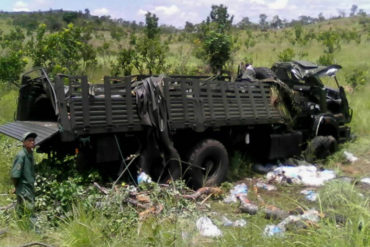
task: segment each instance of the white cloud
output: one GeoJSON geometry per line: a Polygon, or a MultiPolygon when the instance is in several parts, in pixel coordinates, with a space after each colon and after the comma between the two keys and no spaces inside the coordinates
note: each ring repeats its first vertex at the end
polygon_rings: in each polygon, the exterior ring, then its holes
{"type": "Polygon", "coordinates": [[[139,9],[137,13],[138,16],[145,16],[145,15],[148,11],[147,10],[139,9]]]}
{"type": "Polygon", "coordinates": [[[14,4],[13,9],[13,11],[30,11],[29,7],[28,9],[28,4],[22,1],[18,1],[14,4]]]}
{"type": "Polygon", "coordinates": [[[250,0],[250,3],[263,4],[265,4],[265,1],[263,0],[250,0]]]}
{"type": "Polygon", "coordinates": [[[91,11],[92,15],[102,16],[106,15],[104,16],[110,15],[110,13],[108,9],[106,8],[98,8],[100,9],[95,9],[91,11]]]}
{"type": "Polygon", "coordinates": [[[163,15],[170,16],[176,14],[180,12],[180,10],[176,5],[172,5],[168,7],[166,6],[159,6],[155,7],[153,12],[157,13],[159,15],[163,15]]]}
{"type": "Polygon", "coordinates": [[[41,5],[47,5],[51,3],[50,0],[35,0],[35,3],[41,5]]]}
{"type": "Polygon", "coordinates": [[[267,4],[269,8],[279,10],[277,9],[282,9],[286,8],[287,4],[288,4],[288,0],[276,0],[275,2],[268,4],[267,4]]]}

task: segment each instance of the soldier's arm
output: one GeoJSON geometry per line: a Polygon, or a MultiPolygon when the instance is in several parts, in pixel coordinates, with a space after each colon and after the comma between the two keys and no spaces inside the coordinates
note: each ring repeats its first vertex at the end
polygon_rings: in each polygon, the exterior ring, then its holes
{"type": "Polygon", "coordinates": [[[17,155],[13,163],[13,166],[11,170],[11,177],[12,181],[15,186],[18,184],[19,179],[21,176],[23,168],[24,158],[22,156],[18,155],[17,155]]]}

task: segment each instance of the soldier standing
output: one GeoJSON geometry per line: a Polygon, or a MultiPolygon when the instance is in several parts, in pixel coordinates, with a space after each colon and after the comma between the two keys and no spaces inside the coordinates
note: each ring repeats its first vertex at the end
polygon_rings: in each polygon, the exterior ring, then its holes
{"type": "Polygon", "coordinates": [[[15,158],[11,172],[11,177],[13,181],[15,187],[15,191],[17,198],[17,210],[18,214],[29,215],[32,225],[34,220],[33,213],[35,198],[35,194],[34,185],[35,181],[34,162],[33,151],[35,147],[35,139],[37,136],[37,134],[32,132],[28,132],[23,135],[22,141],[23,143],[23,149],[19,151],[15,158]]]}

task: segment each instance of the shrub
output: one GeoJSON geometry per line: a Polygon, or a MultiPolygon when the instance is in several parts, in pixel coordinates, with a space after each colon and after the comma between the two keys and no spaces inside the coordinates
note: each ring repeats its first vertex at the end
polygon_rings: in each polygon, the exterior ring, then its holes
{"type": "Polygon", "coordinates": [[[290,61],[295,57],[295,54],[293,49],[289,48],[288,48],[284,50],[278,54],[278,57],[279,61],[285,62],[290,61]]]}
{"type": "Polygon", "coordinates": [[[317,63],[321,65],[332,65],[334,62],[334,55],[332,54],[327,53],[322,55],[321,55],[318,60],[317,63]]]}
{"type": "Polygon", "coordinates": [[[364,66],[360,66],[362,67],[357,67],[355,68],[350,72],[345,75],[346,82],[352,86],[354,88],[365,85],[365,84],[369,78],[368,77],[368,67],[364,66]]]}
{"type": "Polygon", "coordinates": [[[88,42],[91,38],[90,33],[83,28],[74,26],[73,24],[69,24],[68,27],[58,32],[46,34],[46,24],[41,24],[36,31],[35,38],[33,36],[28,43],[28,54],[33,60],[35,66],[41,66],[45,68],[53,74],[60,73],[69,73],[73,74],[84,71],[88,67],[96,64],[96,54],[94,49],[88,42]]]}
{"type": "Polygon", "coordinates": [[[25,66],[26,66],[27,62],[24,56],[23,43],[24,38],[25,38],[24,34],[21,29],[17,28],[15,30],[11,30],[8,34],[0,35],[0,44],[2,49],[2,53],[0,59],[0,82],[16,83],[19,79],[19,75],[23,72],[25,66]]]}

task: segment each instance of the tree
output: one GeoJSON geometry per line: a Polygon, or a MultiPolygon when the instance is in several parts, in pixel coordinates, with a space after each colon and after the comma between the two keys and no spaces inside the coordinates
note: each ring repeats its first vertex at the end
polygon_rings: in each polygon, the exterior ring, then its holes
{"type": "Polygon", "coordinates": [[[230,17],[228,13],[227,12],[227,7],[222,5],[216,6],[218,5],[212,5],[212,9],[208,18],[209,18],[211,22],[215,23],[218,30],[217,31],[221,33],[223,33],[228,30],[230,30],[232,24],[233,18],[233,16],[230,17]]]}
{"type": "Polygon", "coordinates": [[[254,46],[256,43],[256,42],[253,37],[252,32],[249,28],[247,31],[246,29],[246,37],[247,35],[245,42],[244,41],[245,46],[247,49],[254,46]]]}
{"type": "Polygon", "coordinates": [[[132,69],[135,67],[140,74],[143,74],[145,70],[150,74],[163,72],[166,66],[165,63],[167,47],[165,43],[161,42],[160,35],[160,30],[158,26],[158,17],[154,14],[148,12],[146,15],[146,22],[144,32],[144,36],[140,38],[137,38],[136,35],[131,35],[130,47],[123,49],[120,51],[116,62],[112,64],[112,74],[117,75],[122,74],[127,75],[131,74],[132,69]]]}
{"type": "Polygon", "coordinates": [[[352,5],[350,13],[350,16],[355,16],[358,9],[358,6],[354,4],[355,5],[352,5]]]}
{"type": "Polygon", "coordinates": [[[110,31],[111,37],[117,41],[120,41],[126,34],[124,30],[120,27],[116,25],[112,26],[110,31]]]}
{"type": "Polygon", "coordinates": [[[299,17],[300,21],[302,25],[306,25],[311,24],[315,22],[315,19],[309,16],[308,16],[303,15],[299,17]]]}
{"type": "Polygon", "coordinates": [[[318,18],[320,22],[325,21],[325,18],[322,12],[320,14],[319,12],[318,18]]]}
{"type": "Polygon", "coordinates": [[[139,54],[139,59],[134,60],[134,66],[140,71],[142,67],[145,67],[151,76],[154,73],[158,74],[165,70],[165,54],[167,50],[167,46],[161,42],[159,38],[154,39],[150,39],[142,39],[137,43],[136,50],[139,54]]]}
{"type": "Polygon", "coordinates": [[[195,28],[194,24],[190,22],[186,21],[185,26],[184,28],[185,32],[190,33],[194,32],[195,28]]]}
{"type": "Polygon", "coordinates": [[[341,37],[339,33],[330,29],[330,30],[322,32],[319,36],[318,39],[325,47],[324,53],[333,54],[336,50],[340,50],[341,46],[340,43],[341,37]]]}
{"type": "Polygon", "coordinates": [[[318,41],[322,43],[325,47],[323,55],[319,57],[318,63],[324,65],[329,65],[333,64],[334,60],[334,52],[341,49],[341,47],[340,43],[341,37],[339,33],[330,29],[330,30],[322,32],[318,37],[318,41]]]}
{"type": "Polygon", "coordinates": [[[207,21],[202,23],[199,27],[198,32],[198,37],[201,42],[203,51],[202,55],[208,62],[212,69],[213,73],[221,74],[223,68],[226,63],[230,58],[231,51],[232,45],[230,31],[233,19],[233,15],[231,18],[227,12],[227,7],[222,5],[218,5],[220,6],[213,5],[210,14],[207,18],[207,21]]]}
{"type": "Polygon", "coordinates": [[[301,24],[296,24],[295,26],[294,24],[295,40],[298,42],[302,40],[303,34],[303,28],[301,24]]]}
{"type": "Polygon", "coordinates": [[[266,22],[267,18],[267,15],[265,14],[260,14],[259,16],[260,20],[259,23],[262,29],[265,29],[267,25],[267,20],[266,22]]]}
{"type": "Polygon", "coordinates": [[[32,31],[36,29],[37,29],[38,25],[39,25],[38,18],[37,18],[31,14],[29,15],[15,15],[13,20],[13,24],[16,26],[19,26],[24,28],[31,32],[32,31]]]}
{"type": "Polygon", "coordinates": [[[109,54],[110,43],[106,42],[104,42],[102,46],[97,47],[97,51],[99,55],[100,54],[103,58],[104,63],[105,61],[106,56],[109,54]]]}
{"type": "Polygon", "coordinates": [[[84,11],[84,13],[85,17],[89,18],[90,16],[90,11],[87,7],[84,11]]]}
{"type": "Polygon", "coordinates": [[[2,49],[0,59],[0,82],[16,83],[19,79],[19,75],[23,72],[24,68],[27,63],[25,57],[23,43],[25,37],[23,31],[19,28],[14,29],[16,30],[11,30],[10,33],[6,34],[0,36],[0,45],[2,49]]]}
{"type": "Polygon", "coordinates": [[[220,74],[222,69],[226,62],[230,57],[231,51],[231,43],[230,36],[211,30],[207,35],[207,37],[204,42],[204,48],[208,56],[209,63],[214,72],[220,74]]]}
{"type": "Polygon", "coordinates": [[[337,10],[339,15],[338,17],[340,18],[344,18],[346,15],[344,10],[339,10],[341,9],[337,10]]]}
{"type": "Polygon", "coordinates": [[[278,57],[279,61],[284,62],[292,61],[295,56],[295,53],[293,49],[292,48],[288,48],[284,50],[278,54],[278,57]]]}
{"type": "Polygon", "coordinates": [[[64,12],[62,17],[63,21],[65,21],[67,24],[75,22],[75,21],[78,17],[79,14],[76,12],[64,12]]]}
{"type": "Polygon", "coordinates": [[[360,16],[365,17],[367,16],[367,14],[364,9],[359,9],[358,13],[356,13],[360,16]]]}
{"type": "Polygon", "coordinates": [[[158,26],[158,17],[150,12],[146,12],[148,13],[145,15],[146,20],[145,31],[146,37],[149,39],[153,39],[159,34],[160,30],[158,26]]]}
{"type": "Polygon", "coordinates": [[[252,24],[248,17],[243,17],[242,19],[237,25],[238,28],[245,29],[251,26],[252,24]]]}
{"type": "Polygon", "coordinates": [[[133,62],[135,58],[137,56],[134,49],[124,49],[120,51],[118,55],[117,62],[112,64],[112,72],[114,76],[118,76],[118,75],[122,74],[125,76],[131,75],[134,64],[133,62]]]}
{"type": "Polygon", "coordinates": [[[281,19],[280,19],[278,15],[275,15],[272,20],[271,23],[271,27],[275,29],[277,29],[282,28],[283,24],[281,19]]]}
{"type": "Polygon", "coordinates": [[[36,33],[27,44],[28,48],[28,54],[33,60],[35,66],[41,66],[45,68],[53,74],[58,73],[70,73],[72,74],[83,71],[87,67],[96,63],[96,55],[94,50],[88,42],[91,38],[90,33],[80,27],[76,27],[72,24],[69,24],[68,27],[58,32],[50,33],[46,34],[46,25],[42,23],[36,31],[36,33]]]}

